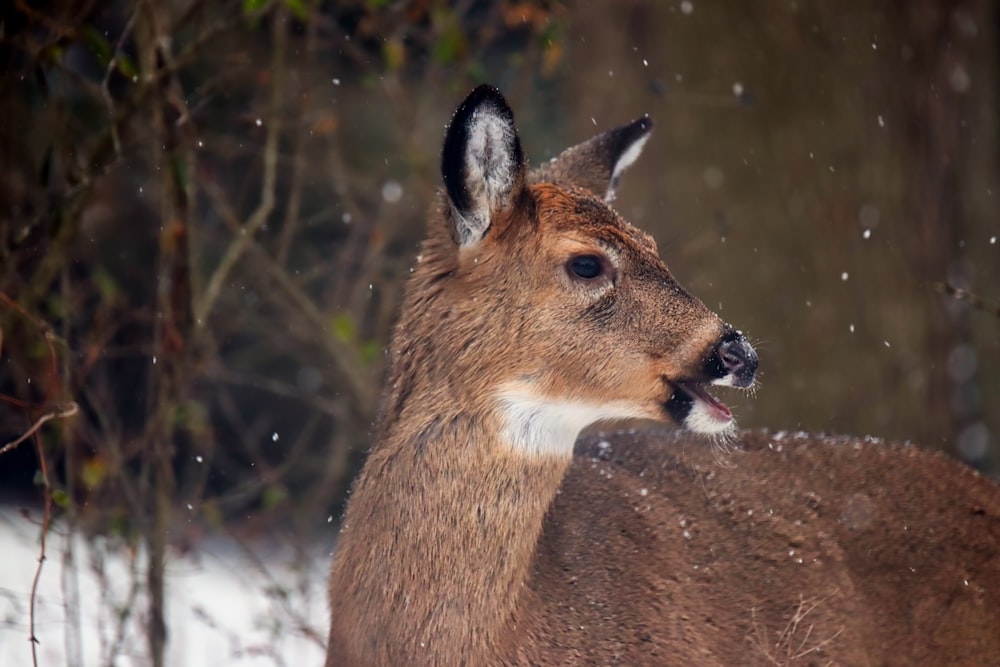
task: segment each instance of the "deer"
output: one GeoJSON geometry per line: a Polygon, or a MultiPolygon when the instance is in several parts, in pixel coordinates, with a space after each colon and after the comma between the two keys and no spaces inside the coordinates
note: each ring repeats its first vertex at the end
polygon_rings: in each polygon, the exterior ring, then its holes
{"type": "Polygon", "coordinates": [[[539,167],[528,169],[511,108],[498,89],[483,84],[461,102],[446,131],[441,160],[443,187],[433,208],[387,353],[388,369],[369,452],[344,513],[329,577],[330,630],[326,665],[982,665],[1000,660],[1000,487],[941,454],[872,439],[737,429],[731,409],[715,396],[716,387],[749,390],[757,378],[758,357],[748,338],[683,289],[660,259],[654,239],[624,220],[612,205],[622,175],[638,158],[653,126],[645,116],[570,148],[539,167]]]}

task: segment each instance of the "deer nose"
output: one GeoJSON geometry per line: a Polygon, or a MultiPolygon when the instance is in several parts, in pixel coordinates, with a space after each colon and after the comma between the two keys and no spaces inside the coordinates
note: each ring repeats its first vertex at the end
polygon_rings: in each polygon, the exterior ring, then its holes
{"type": "Polygon", "coordinates": [[[723,371],[722,379],[729,379],[732,385],[738,387],[748,387],[753,383],[758,364],[758,358],[756,352],[740,331],[730,331],[724,338],[716,350],[719,365],[723,371]]]}

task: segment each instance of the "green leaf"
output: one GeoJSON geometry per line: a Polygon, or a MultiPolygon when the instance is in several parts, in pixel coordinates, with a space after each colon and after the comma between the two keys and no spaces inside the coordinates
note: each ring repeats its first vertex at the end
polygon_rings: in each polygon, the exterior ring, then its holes
{"type": "Polygon", "coordinates": [[[467,74],[470,79],[480,81],[489,80],[489,73],[484,63],[479,60],[471,60],[466,64],[467,74]]]}
{"type": "Polygon", "coordinates": [[[97,267],[93,275],[93,280],[102,299],[113,302],[121,295],[122,291],[116,280],[106,268],[102,267],[97,267]]]}
{"type": "Polygon", "coordinates": [[[138,69],[133,59],[126,54],[120,53],[117,60],[117,67],[122,75],[130,79],[137,78],[138,76],[138,69]]]}
{"type": "Polygon", "coordinates": [[[360,347],[360,356],[363,362],[370,364],[374,363],[378,358],[382,350],[382,347],[378,341],[367,341],[360,347]]]}
{"type": "Polygon", "coordinates": [[[342,343],[352,343],[356,338],[356,328],[349,314],[343,313],[335,315],[331,323],[330,330],[335,339],[342,343]]]}
{"type": "Polygon", "coordinates": [[[243,0],[243,13],[245,18],[256,18],[256,16],[265,6],[267,4],[267,0],[243,0]]]}
{"type": "Polygon", "coordinates": [[[206,409],[203,403],[193,400],[188,400],[177,403],[173,415],[173,424],[175,428],[185,430],[192,434],[198,433],[205,428],[207,419],[206,409]]]}
{"type": "Polygon", "coordinates": [[[188,171],[186,161],[180,157],[174,156],[171,160],[171,169],[174,180],[179,190],[186,194],[188,191],[188,171]]]}
{"type": "Polygon", "coordinates": [[[433,45],[433,52],[437,61],[443,64],[451,64],[458,60],[466,53],[468,45],[465,34],[459,21],[453,12],[443,12],[438,14],[436,22],[441,26],[440,35],[433,45]]]}
{"type": "Polygon", "coordinates": [[[69,506],[70,500],[68,495],[64,489],[55,489],[52,493],[52,501],[58,506],[65,509],[69,506]]]}
{"type": "Polygon", "coordinates": [[[402,67],[406,59],[406,48],[401,39],[395,38],[390,38],[384,41],[383,50],[383,57],[387,71],[396,72],[402,67]]]}
{"type": "Polygon", "coordinates": [[[83,40],[90,48],[102,66],[106,66],[111,60],[113,53],[113,49],[105,36],[92,27],[88,26],[83,31],[83,40]]]}
{"type": "Polygon", "coordinates": [[[295,18],[304,21],[309,18],[309,11],[304,0],[284,0],[286,7],[295,18]]]}
{"type": "Polygon", "coordinates": [[[283,487],[273,486],[265,489],[262,495],[262,509],[269,510],[273,509],[286,500],[288,495],[286,490],[283,487]]]}
{"type": "Polygon", "coordinates": [[[65,300],[59,295],[51,294],[46,300],[46,306],[51,314],[58,318],[66,317],[65,316],[67,309],[65,300]]]}

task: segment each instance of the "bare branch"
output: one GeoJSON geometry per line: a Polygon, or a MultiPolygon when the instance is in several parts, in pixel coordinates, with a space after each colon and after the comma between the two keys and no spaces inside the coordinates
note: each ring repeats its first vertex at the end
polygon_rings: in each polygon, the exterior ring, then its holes
{"type": "MultiPolygon", "coordinates": [[[[273,259],[251,239],[246,245],[260,261],[269,279],[273,280],[291,301],[291,305],[300,310],[317,332],[317,338],[338,365],[345,378],[347,387],[354,397],[359,414],[365,414],[374,406],[375,396],[369,375],[358,360],[356,352],[326,333],[327,329],[326,320],[317,306],[273,259]]],[[[202,187],[220,216],[235,225],[235,214],[219,187],[211,182],[205,182],[202,187]]]]}
{"type": "Polygon", "coordinates": [[[225,281],[245,251],[249,242],[267,220],[275,205],[275,194],[279,144],[281,129],[281,112],[284,101],[285,60],[287,41],[287,28],[284,12],[280,8],[273,24],[274,47],[271,68],[273,79],[269,113],[266,121],[267,129],[265,142],[262,192],[259,204],[228,247],[206,286],[205,292],[195,305],[195,320],[197,328],[204,328],[225,281]]]}
{"type": "Polygon", "coordinates": [[[43,415],[37,419],[30,429],[18,438],[5,444],[0,450],[0,455],[4,454],[12,450],[37,432],[44,423],[52,419],[65,418],[75,415],[78,411],[78,407],[75,402],[71,402],[43,415]]]}
{"type": "Polygon", "coordinates": [[[956,300],[968,302],[975,309],[1000,317],[1000,304],[986,299],[973,292],[944,283],[938,282],[933,284],[935,291],[950,296],[956,300]]]}
{"type": "Polygon", "coordinates": [[[112,74],[118,65],[124,42],[133,29],[140,9],[137,4],[116,43],[114,52],[107,65],[101,85],[102,96],[107,106],[110,120],[109,127],[110,134],[116,158],[121,157],[121,144],[118,127],[116,122],[115,103],[110,91],[109,84],[112,74]]]}

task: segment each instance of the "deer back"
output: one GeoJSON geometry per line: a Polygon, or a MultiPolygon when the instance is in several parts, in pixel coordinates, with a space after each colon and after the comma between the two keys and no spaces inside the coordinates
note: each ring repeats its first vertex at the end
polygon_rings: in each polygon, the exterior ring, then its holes
{"type": "Polygon", "coordinates": [[[690,434],[661,428],[649,428],[584,439],[553,504],[540,542],[523,626],[544,629],[542,638],[518,642],[521,660],[531,664],[866,665],[989,665],[1000,656],[1000,488],[974,471],[939,454],[869,439],[744,431],[730,453],[721,455],[690,434]]]}

